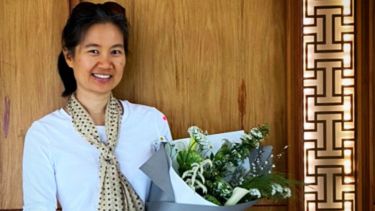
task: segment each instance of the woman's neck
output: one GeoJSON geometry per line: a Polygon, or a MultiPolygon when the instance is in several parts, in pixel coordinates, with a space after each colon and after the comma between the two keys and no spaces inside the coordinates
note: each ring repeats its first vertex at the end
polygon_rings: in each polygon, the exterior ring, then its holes
{"type": "Polygon", "coordinates": [[[77,91],[76,94],[76,98],[87,111],[94,122],[95,125],[104,125],[105,123],[105,116],[106,106],[108,102],[110,97],[110,93],[105,95],[97,95],[89,94],[85,93],[85,94],[82,93],[77,91]]]}

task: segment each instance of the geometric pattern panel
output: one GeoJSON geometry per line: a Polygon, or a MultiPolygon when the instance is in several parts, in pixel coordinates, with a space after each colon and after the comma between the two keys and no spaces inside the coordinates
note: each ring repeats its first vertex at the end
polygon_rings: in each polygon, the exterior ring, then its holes
{"type": "Polygon", "coordinates": [[[304,111],[304,169],[305,195],[305,210],[343,210],[347,211],[356,210],[355,198],[357,193],[355,184],[356,178],[355,160],[356,154],[355,123],[355,43],[354,0],[304,0],[303,14],[303,40],[304,46],[303,61],[304,111]]]}

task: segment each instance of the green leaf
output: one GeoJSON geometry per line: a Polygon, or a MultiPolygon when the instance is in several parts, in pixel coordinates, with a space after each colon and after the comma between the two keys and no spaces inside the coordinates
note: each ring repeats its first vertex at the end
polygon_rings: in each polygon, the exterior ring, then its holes
{"type": "Polygon", "coordinates": [[[179,152],[176,159],[179,166],[179,168],[178,170],[180,175],[182,175],[186,170],[190,170],[193,163],[199,163],[204,160],[203,159],[201,155],[198,152],[194,151],[186,150],[184,150],[179,152]]]}
{"type": "Polygon", "coordinates": [[[205,199],[215,204],[220,206],[221,205],[222,205],[219,200],[215,197],[211,195],[208,194],[204,196],[205,199]]]}

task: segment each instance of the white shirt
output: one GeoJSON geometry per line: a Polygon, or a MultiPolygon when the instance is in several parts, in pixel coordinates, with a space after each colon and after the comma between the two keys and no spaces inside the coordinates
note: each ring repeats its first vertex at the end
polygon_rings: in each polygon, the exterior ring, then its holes
{"type": "MultiPolygon", "coordinates": [[[[64,211],[92,211],[97,210],[100,191],[99,176],[99,151],[91,145],[74,129],[70,117],[63,109],[59,109],[34,122],[27,132],[25,139],[23,163],[23,179],[24,211],[56,211],[57,198],[64,211]]],[[[163,114],[156,109],[151,107],[129,103],[128,101],[122,101],[124,111],[119,132],[119,138],[115,153],[120,165],[120,170],[126,177],[142,200],[145,201],[150,185],[150,180],[139,168],[154,152],[153,144],[162,136],[171,141],[171,136],[167,120],[163,114]]],[[[101,137],[105,140],[104,127],[97,126],[101,137]]]]}

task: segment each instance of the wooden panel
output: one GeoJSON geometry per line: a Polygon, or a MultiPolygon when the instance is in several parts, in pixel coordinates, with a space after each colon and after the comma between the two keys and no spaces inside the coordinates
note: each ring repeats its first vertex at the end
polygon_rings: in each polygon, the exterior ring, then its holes
{"type": "MultiPolygon", "coordinates": [[[[302,32],[303,2],[299,0],[288,0],[287,3],[287,60],[287,123],[288,155],[288,163],[287,170],[289,177],[300,181],[304,181],[304,160],[300,158],[304,158],[303,133],[303,56],[303,47],[302,32]]],[[[293,198],[289,200],[288,211],[299,211],[304,210],[304,187],[302,185],[296,187],[295,193],[293,198]]]]}
{"type": "Polygon", "coordinates": [[[360,157],[357,164],[358,168],[358,184],[357,209],[362,210],[370,210],[371,205],[370,203],[371,195],[368,190],[369,178],[369,166],[371,162],[369,158],[369,149],[368,145],[369,133],[368,111],[369,111],[368,105],[369,101],[368,83],[367,79],[369,78],[368,66],[367,62],[369,58],[366,58],[368,54],[367,47],[368,37],[368,27],[366,26],[368,21],[368,14],[366,10],[367,6],[365,2],[368,0],[360,0],[356,2],[357,26],[357,31],[363,31],[363,33],[357,33],[356,57],[358,58],[357,67],[357,86],[358,100],[357,104],[358,116],[358,121],[356,125],[358,129],[357,140],[358,138],[358,153],[360,157]]]}
{"type": "Polygon", "coordinates": [[[375,145],[373,144],[375,139],[375,65],[374,61],[375,51],[375,30],[375,3],[371,0],[358,0],[356,3],[358,16],[357,21],[358,25],[357,30],[357,45],[358,71],[357,75],[358,93],[358,125],[357,123],[359,144],[358,151],[359,156],[358,169],[358,187],[359,193],[357,198],[358,202],[358,210],[375,210],[375,145]]]}
{"type": "MultiPolygon", "coordinates": [[[[288,144],[286,138],[287,91],[286,81],[287,77],[286,64],[286,1],[282,0],[274,1],[244,1],[243,16],[243,40],[240,42],[243,48],[244,56],[244,64],[239,67],[239,73],[246,85],[247,98],[245,106],[246,112],[244,115],[244,128],[247,129],[257,124],[265,122],[270,124],[271,128],[271,133],[267,143],[273,144],[275,152],[280,152],[283,147],[288,144]]],[[[285,156],[276,169],[285,172],[285,156]]]]}
{"type": "Polygon", "coordinates": [[[284,1],[272,1],[210,0],[202,1],[194,0],[174,1],[170,0],[158,1],[136,0],[134,4],[134,18],[132,24],[131,55],[129,56],[123,81],[115,91],[117,95],[135,102],[156,106],[168,115],[174,138],[187,136],[186,130],[190,125],[195,124],[213,133],[243,128],[247,129],[260,123],[270,123],[273,130],[268,143],[274,144],[278,151],[286,142],[285,132],[286,114],[286,59],[285,10],[284,1]]]}
{"type": "Polygon", "coordinates": [[[57,58],[60,47],[60,34],[68,12],[67,1],[53,0],[35,0],[31,1],[15,0],[2,0],[0,4],[0,74],[0,113],[1,117],[0,128],[0,209],[22,208],[22,189],[21,176],[23,141],[25,133],[32,121],[62,105],[62,100],[60,96],[62,89],[57,70],[57,58]]]}
{"type": "Polygon", "coordinates": [[[173,1],[135,1],[131,52],[123,82],[115,92],[135,102],[153,105],[165,112],[169,118],[174,137],[186,137],[186,130],[189,125],[196,124],[212,132],[217,132],[240,127],[237,108],[237,88],[240,84],[239,75],[239,63],[240,53],[239,49],[240,29],[239,14],[241,9],[238,1],[181,1],[177,3],[173,1]],[[214,119],[219,112],[222,116],[214,119]]]}

